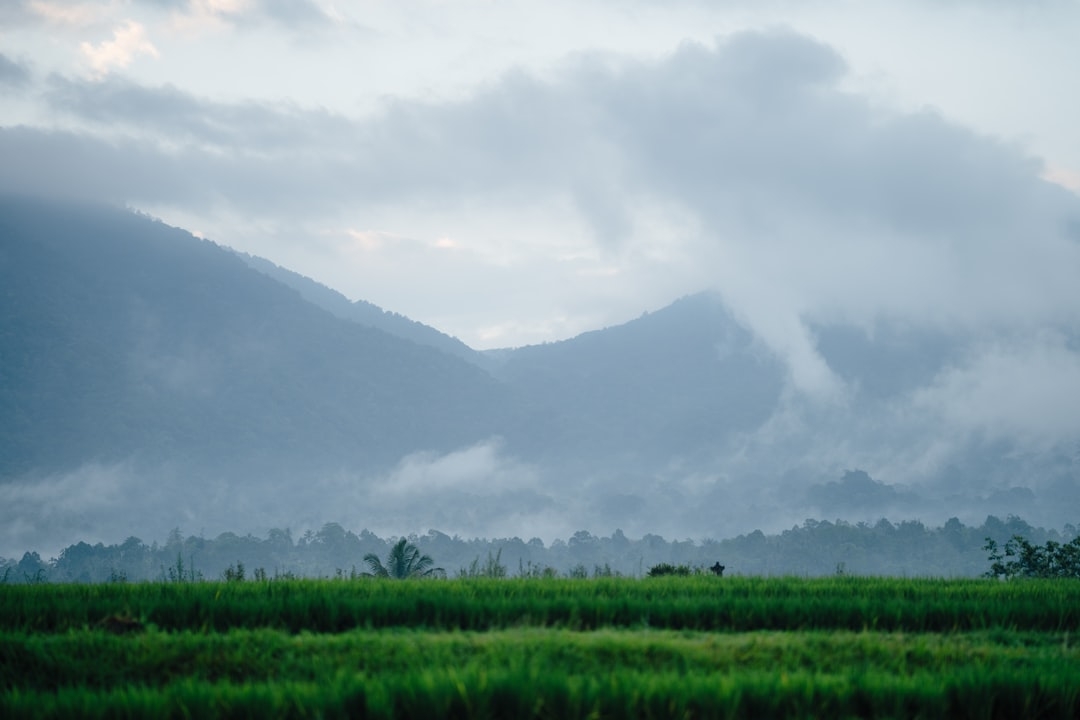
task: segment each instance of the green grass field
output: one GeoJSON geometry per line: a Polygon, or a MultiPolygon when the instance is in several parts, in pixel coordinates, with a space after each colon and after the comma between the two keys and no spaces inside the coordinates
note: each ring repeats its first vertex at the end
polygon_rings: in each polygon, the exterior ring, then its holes
{"type": "Polygon", "coordinates": [[[290,581],[231,583],[0,586],[0,717],[321,717],[754,718],[771,717],[1080,718],[1080,652],[1075,641],[1080,618],[1080,582],[1066,581],[738,578],[681,578],[568,580],[290,581]],[[112,624],[127,634],[109,632],[102,620],[119,617],[132,622],[112,624]]]}

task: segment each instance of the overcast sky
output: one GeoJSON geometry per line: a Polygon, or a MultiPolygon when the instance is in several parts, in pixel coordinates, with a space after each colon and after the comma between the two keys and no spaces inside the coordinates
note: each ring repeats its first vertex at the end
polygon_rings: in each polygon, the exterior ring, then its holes
{"type": "Polygon", "coordinates": [[[435,326],[480,349],[549,341],[629,319],[703,288],[719,290],[739,317],[790,364],[795,385],[811,392],[835,391],[808,329],[815,322],[852,322],[868,327],[883,319],[991,332],[995,350],[981,359],[1001,371],[1027,360],[999,341],[1020,334],[1031,357],[1080,379],[1076,350],[1061,338],[1080,320],[1080,92],[1080,1],[1070,0],[713,1],[565,0],[3,0],[0,11],[0,188],[99,198],[129,205],[229,246],[271,259],[341,291],[435,326]]]}

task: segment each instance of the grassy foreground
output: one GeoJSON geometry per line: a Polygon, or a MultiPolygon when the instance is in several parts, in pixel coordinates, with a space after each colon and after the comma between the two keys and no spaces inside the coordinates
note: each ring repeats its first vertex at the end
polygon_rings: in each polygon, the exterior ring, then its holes
{"type": "Polygon", "coordinates": [[[1075,641],[1080,609],[1080,584],[1073,580],[1020,582],[865,579],[688,578],[573,580],[347,581],[106,585],[0,586],[0,717],[534,717],[541,718],[630,717],[861,717],[1080,718],[1080,652],[1075,641]],[[100,622],[107,617],[131,618],[133,633],[113,635],[100,622]]]}

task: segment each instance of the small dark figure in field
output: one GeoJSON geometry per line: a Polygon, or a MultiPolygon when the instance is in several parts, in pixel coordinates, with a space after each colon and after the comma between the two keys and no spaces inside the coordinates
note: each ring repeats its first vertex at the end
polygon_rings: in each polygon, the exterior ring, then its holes
{"type": "Polygon", "coordinates": [[[124,616],[115,614],[105,618],[97,625],[108,632],[119,635],[141,632],[145,630],[144,624],[128,616],[124,616]]]}
{"type": "Polygon", "coordinates": [[[717,562],[708,569],[717,576],[721,578],[726,567],[717,562]]]}

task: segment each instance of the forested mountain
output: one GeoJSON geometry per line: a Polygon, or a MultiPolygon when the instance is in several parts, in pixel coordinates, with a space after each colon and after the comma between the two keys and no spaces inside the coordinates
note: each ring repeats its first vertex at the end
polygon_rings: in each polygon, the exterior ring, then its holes
{"type": "Polygon", "coordinates": [[[310,280],[143,216],[115,209],[9,196],[0,198],[0,554],[131,535],[157,537],[176,525],[214,531],[264,532],[273,527],[316,528],[332,521],[389,535],[433,529],[468,535],[566,535],[581,530],[721,538],[760,528],[774,533],[810,517],[874,522],[883,517],[941,522],[955,514],[967,523],[1014,512],[1050,528],[1074,521],[1080,498],[1080,457],[1068,443],[1023,443],[1023,437],[958,429],[934,404],[947,401],[970,344],[967,338],[898,326],[814,325],[816,348],[844,391],[824,402],[792,390],[788,367],[734,316],[717,293],[694,294],[630,322],[558,342],[481,354],[431,328],[336,293],[310,280]]]}
{"type": "Polygon", "coordinates": [[[0,280],[4,299],[0,313],[0,477],[71,468],[89,461],[110,462],[132,457],[151,462],[181,462],[198,466],[380,468],[419,448],[444,451],[482,439],[495,431],[503,404],[500,386],[472,364],[363,325],[343,321],[304,300],[298,293],[252,269],[230,251],[150,219],[117,210],[54,204],[11,197],[0,200],[0,280]]]}
{"type": "Polygon", "coordinates": [[[380,469],[415,451],[445,452],[496,436],[520,458],[576,467],[663,464],[671,456],[690,457],[717,438],[756,427],[769,416],[783,381],[776,361],[752,351],[752,341],[712,295],[693,296],[630,323],[562,342],[508,351],[497,362],[434,330],[365,303],[352,303],[333,291],[262,260],[244,257],[153,220],[117,210],[54,204],[23,198],[6,198],[0,206],[4,299],[0,350],[3,367],[0,476],[68,469],[89,461],[111,462],[130,458],[209,465],[380,469]]]}
{"type": "Polygon", "coordinates": [[[498,433],[514,452],[534,461],[588,469],[602,456],[607,472],[618,466],[661,465],[673,456],[691,458],[733,432],[753,430],[773,413],[783,382],[783,370],[774,357],[755,347],[751,335],[734,321],[717,296],[705,293],[685,297],[662,309],[625,324],[586,333],[566,341],[481,353],[430,327],[364,301],[350,301],[334,290],[259,257],[240,255],[249,265],[299,292],[306,299],[338,317],[458,356],[490,372],[512,392],[513,410],[498,433]]]}
{"type": "Polygon", "coordinates": [[[530,412],[527,423],[549,429],[543,433],[527,429],[519,438],[523,452],[553,461],[602,455],[607,463],[632,468],[664,466],[672,457],[691,462],[706,458],[718,443],[735,433],[755,430],[773,413],[784,382],[783,370],[774,357],[755,347],[751,335],[733,320],[717,296],[704,293],[680,299],[668,307],[619,326],[589,332],[565,341],[521,348],[499,354],[501,364],[492,372],[510,385],[530,412]]]}
{"type": "Polygon", "coordinates": [[[448,354],[459,357],[487,369],[491,363],[482,353],[474,350],[456,338],[394,312],[388,311],[364,300],[351,301],[340,293],[304,276],[262,258],[243,253],[237,254],[252,267],[300,293],[305,299],[340,318],[381,330],[395,336],[438,349],[448,354]]]}

